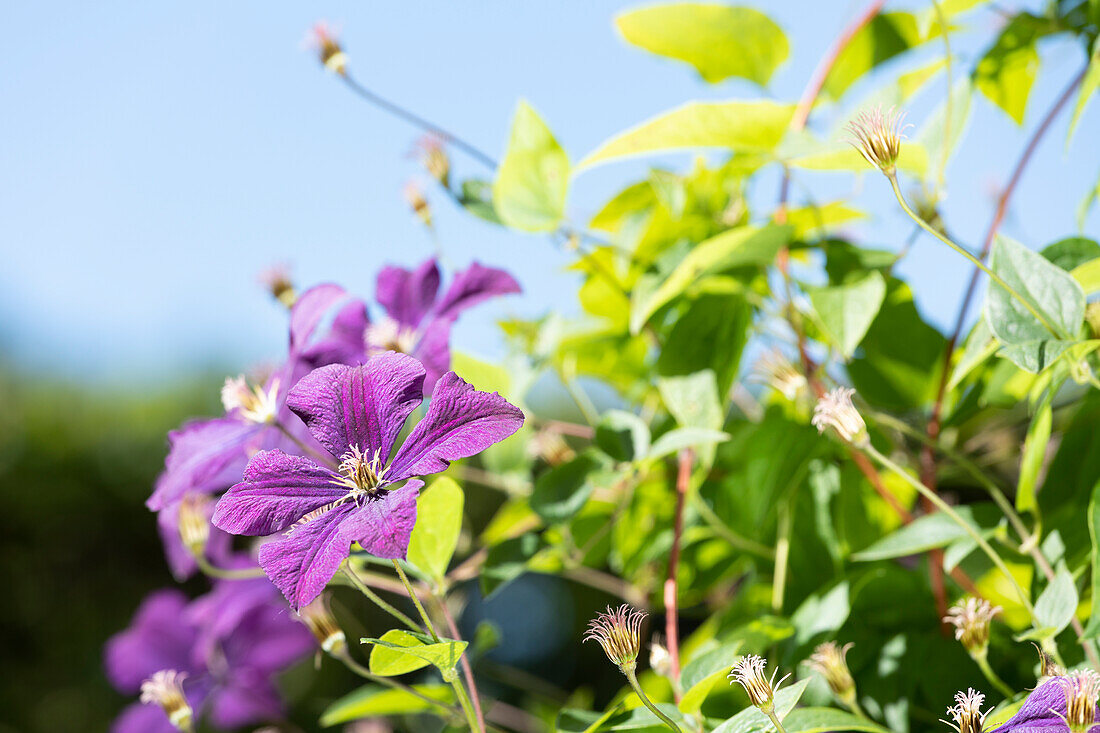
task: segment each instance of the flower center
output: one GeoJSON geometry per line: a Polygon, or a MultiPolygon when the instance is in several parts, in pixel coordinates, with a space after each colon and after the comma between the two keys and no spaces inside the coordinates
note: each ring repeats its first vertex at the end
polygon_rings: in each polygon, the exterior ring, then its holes
{"type": "Polygon", "coordinates": [[[375,323],[371,323],[367,328],[365,334],[365,341],[368,352],[395,351],[403,353],[411,353],[417,343],[417,334],[415,330],[400,324],[392,318],[386,317],[375,323]]]}
{"type": "Polygon", "coordinates": [[[385,468],[380,457],[380,451],[376,450],[372,456],[365,455],[357,446],[352,446],[350,450],[342,456],[338,469],[339,474],[334,482],[349,489],[347,497],[358,502],[367,496],[374,495],[384,483],[385,468]]]}
{"type": "Polygon", "coordinates": [[[266,393],[260,385],[250,386],[243,375],[234,378],[227,377],[221,391],[221,400],[227,413],[235,411],[244,420],[259,424],[274,422],[278,410],[277,399],[279,379],[273,379],[266,393]]]}

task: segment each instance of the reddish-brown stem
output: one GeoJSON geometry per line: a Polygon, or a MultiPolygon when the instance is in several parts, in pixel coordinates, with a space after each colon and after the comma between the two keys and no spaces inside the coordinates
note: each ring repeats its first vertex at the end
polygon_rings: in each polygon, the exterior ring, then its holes
{"type": "MultiPolygon", "coordinates": [[[[477,721],[481,730],[486,730],[484,717],[479,696],[471,666],[467,654],[463,653],[460,658],[460,662],[469,692],[470,697],[477,721]]],[[[454,619],[443,597],[438,597],[438,603],[448,628],[451,639],[458,641],[462,640],[454,619]]]]}
{"type": "MultiPolygon", "coordinates": [[[[679,680],[680,668],[678,633],[677,576],[683,530],[683,511],[694,460],[694,452],[690,449],[686,449],[679,454],[678,469],[676,484],[676,499],[673,542],[669,560],[668,575],[664,585],[664,601],[666,617],[666,634],[672,670],[672,680],[679,680]]],[[[678,685],[674,685],[676,701],[679,702],[678,685]]]]}

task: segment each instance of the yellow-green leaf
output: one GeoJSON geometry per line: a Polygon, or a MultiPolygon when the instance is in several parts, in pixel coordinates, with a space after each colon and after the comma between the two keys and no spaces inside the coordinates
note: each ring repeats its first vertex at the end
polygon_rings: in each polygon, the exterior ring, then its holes
{"type": "Polygon", "coordinates": [[[439,669],[445,681],[452,681],[456,675],[455,669],[468,642],[445,639],[436,642],[422,634],[399,629],[386,632],[381,638],[362,638],[361,643],[374,645],[369,658],[369,668],[372,673],[381,676],[396,676],[419,669],[431,664],[439,669]]]}
{"type": "Polygon", "coordinates": [[[788,40],[780,27],[768,16],[752,8],[716,4],[678,3],[643,7],[621,13],[615,20],[617,27],[627,41],[653,53],[687,62],[695,67],[704,80],[715,83],[730,77],[740,77],[765,86],[777,68],[789,55],[788,40]]]}
{"type": "Polygon", "coordinates": [[[1100,86],[1100,37],[1094,43],[1087,72],[1081,84],[1076,103],[1067,134],[1066,143],[1068,144],[1074,133],[1080,117],[1092,96],[1100,86]]]}
{"type": "Polygon", "coordinates": [[[768,151],[774,149],[783,137],[794,111],[794,106],[765,100],[754,101],[692,102],[653,118],[606,141],[577,165],[578,170],[620,158],[668,151],[701,148],[720,148],[742,151],[768,151]]]}
{"type": "Polygon", "coordinates": [[[411,534],[407,557],[408,561],[428,576],[440,581],[446,573],[460,534],[463,516],[464,496],[462,488],[450,477],[442,477],[435,480],[419,497],[417,503],[417,520],[411,534]]]}
{"type": "Polygon", "coordinates": [[[534,109],[524,101],[520,101],[514,117],[508,147],[493,186],[493,207],[505,225],[525,231],[551,231],[557,228],[563,216],[569,181],[569,163],[567,155],[534,109]]]}
{"type": "Polygon", "coordinates": [[[975,85],[991,101],[1007,113],[1018,124],[1022,124],[1030,91],[1036,77],[1040,64],[1036,43],[1040,37],[1048,32],[1049,25],[1048,21],[1026,13],[1020,13],[1007,25],[993,45],[978,62],[974,74],[975,85]]]}
{"type": "Polygon", "coordinates": [[[877,66],[925,40],[920,34],[916,17],[909,12],[892,12],[877,14],[870,22],[857,32],[837,58],[824,84],[823,93],[836,100],[862,76],[877,66]]]}
{"type": "MultiPolygon", "coordinates": [[[[365,685],[329,705],[320,718],[320,724],[326,727],[366,717],[407,714],[440,709],[425,700],[404,690],[383,688],[376,685],[365,685]]],[[[412,689],[424,696],[447,705],[453,704],[454,697],[452,687],[445,685],[413,685],[412,689]]]]}
{"type": "MultiPolygon", "coordinates": [[[[837,144],[820,151],[797,156],[787,161],[789,166],[808,170],[871,172],[875,171],[863,156],[849,145],[837,144]]],[[[923,146],[912,142],[903,142],[897,164],[900,170],[922,177],[928,172],[928,156],[923,146]]]]}

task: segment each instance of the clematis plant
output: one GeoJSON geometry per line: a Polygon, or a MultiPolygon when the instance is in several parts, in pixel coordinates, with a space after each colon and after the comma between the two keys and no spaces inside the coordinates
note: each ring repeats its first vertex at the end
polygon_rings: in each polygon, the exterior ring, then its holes
{"type": "Polygon", "coordinates": [[[352,543],[357,543],[368,553],[384,559],[404,559],[416,516],[416,499],[423,482],[417,478],[447,469],[450,461],[471,456],[516,432],[523,425],[523,413],[496,393],[479,392],[450,371],[437,382],[426,414],[396,452],[391,449],[409,416],[421,402],[426,369],[412,356],[387,351],[358,366],[331,365],[314,370],[291,389],[287,402],[330,456],[292,456],[278,449],[258,452],[249,462],[242,481],[231,487],[219,500],[212,520],[217,527],[236,535],[268,535],[283,531],[282,536],[261,546],[258,563],[296,610],[314,600],[346,559],[352,543]]]}

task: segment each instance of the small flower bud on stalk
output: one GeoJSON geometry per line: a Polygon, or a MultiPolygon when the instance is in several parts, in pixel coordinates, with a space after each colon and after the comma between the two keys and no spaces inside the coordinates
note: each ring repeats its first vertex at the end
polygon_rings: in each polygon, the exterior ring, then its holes
{"type": "Polygon", "coordinates": [[[327,70],[345,76],[348,58],[337,40],[335,30],[326,21],[319,21],[313,27],[307,37],[307,43],[317,52],[319,60],[327,70]]]}
{"type": "Polygon", "coordinates": [[[311,631],[323,650],[334,657],[340,658],[347,650],[345,631],[341,629],[331,611],[328,594],[323,594],[298,611],[299,620],[311,631]]]}
{"type": "Polygon", "coordinates": [[[865,422],[853,404],[851,399],[855,392],[855,389],[840,387],[829,392],[819,399],[815,407],[811,422],[822,434],[827,427],[832,427],[841,439],[857,447],[861,447],[867,444],[869,439],[865,422]]]}
{"type": "Polygon", "coordinates": [[[947,714],[951,717],[953,722],[940,719],[941,721],[953,728],[958,733],[981,733],[985,718],[989,711],[982,712],[981,707],[984,701],[984,695],[969,687],[966,692],[957,692],[955,696],[956,705],[947,708],[947,714]]]}
{"type": "Polygon", "coordinates": [[[408,181],[403,188],[403,194],[408,204],[424,225],[430,228],[433,224],[432,214],[430,206],[423,194],[419,185],[414,181],[408,181]]]}
{"type": "Polygon", "coordinates": [[[754,379],[770,386],[782,394],[788,401],[794,401],[807,385],[806,377],[779,351],[774,349],[761,356],[754,365],[752,369],[752,375],[754,379]]]}
{"type": "Polygon", "coordinates": [[[1065,672],[1064,668],[1056,662],[1052,656],[1045,651],[1037,643],[1031,642],[1039,655],[1039,664],[1040,668],[1039,679],[1040,683],[1054,677],[1063,676],[1065,672]]]}
{"type": "MultiPolygon", "coordinates": [[[[733,667],[728,677],[740,684],[744,689],[753,705],[770,717],[774,716],[774,694],[789,674],[780,679],[777,685],[774,680],[779,669],[774,670],[771,679],[766,677],[767,660],[757,655],[748,655],[742,657],[733,667]]],[[[781,730],[777,724],[777,729],[781,730]]]]}
{"type": "Polygon", "coordinates": [[[906,127],[902,124],[905,116],[905,112],[895,112],[893,106],[885,111],[880,108],[864,111],[848,124],[848,129],[852,136],[850,143],[870,164],[892,178],[896,172],[896,164],[901,152],[901,140],[906,127]]]}
{"type": "Polygon", "coordinates": [[[1065,694],[1067,706],[1064,719],[1072,733],[1085,733],[1091,729],[1095,722],[1097,700],[1100,695],[1100,675],[1092,670],[1085,669],[1072,672],[1066,676],[1057,678],[1065,694]]]}
{"type": "Polygon", "coordinates": [[[672,675],[672,671],[671,656],[667,648],[663,644],[659,635],[655,635],[650,644],[650,655],[649,660],[651,669],[663,677],[671,679],[672,675]]]}
{"type": "Polygon", "coordinates": [[[651,702],[638,683],[635,672],[637,660],[640,650],[640,632],[641,624],[647,614],[625,604],[613,610],[609,605],[606,612],[598,614],[597,618],[590,622],[582,641],[597,640],[610,661],[618,666],[643,704],[667,726],[677,733],[682,733],[678,725],[651,702]]]}
{"type": "Polygon", "coordinates": [[[809,659],[810,666],[817,672],[823,676],[835,696],[847,707],[854,712],[859,710],[856,693],[855,683],[846,662],[846,653],[854,644],[849,643],[839,647],[835,642],[829,641],[817,646],[809,659]]]}
{"type": "Polygon", "coordinates": [[[191,554],[196,558],[203,557],[209,539],[214,500],[210,496],[203,494],[189,494],[181,501],[178,516],[178,529],[181,541],[191,554]]]}
{"type": "Polygon", "coordinates": [[[449,187],[450,162],[442,140],[438,135],[430,134],[421,137],[416,146],[417,156],[421,164],[431,177],[445,187],[449,187]]]}
{"type": "Polygon", "coordinates": [[[987,659],[991,620],[1003,610],[998,606],[993,606],[986,600],[973,597],[968,597],[949,608],[947,616],[943,620],[955,626],[955,638],[960,642],[991,684],[1007,697],[1013,697],[1014,691],[994,672],[987,659]]]}
{"type": "Polygon", "coordinates": [[[275,265],[261,272],[258,279],[273,297],[289,309],[294,305],[298,298],[287,267],[283,265],[275,265]]]}
{"type": "Polygon", "coordinates": [[[174,670],[162,670],[155,673],[141,684],[140,702],[147,704],[154,703],[161,706],[173,727],[186,733],[193,731],[193,711],[184,695],[182,684],[187,675],[174,670]]]}

